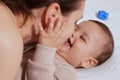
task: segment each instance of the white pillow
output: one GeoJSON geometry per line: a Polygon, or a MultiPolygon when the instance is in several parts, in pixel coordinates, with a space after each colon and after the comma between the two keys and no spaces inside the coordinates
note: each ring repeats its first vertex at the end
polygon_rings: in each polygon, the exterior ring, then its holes
{"type": "Polygon", "coordinates": [[[120,80],[120,19],[119,21],[120,17],[120,0],[86,0],[86,4],[84,14],[84,18],[77,23],[81,23],[79,22],[90,19],[95,20],[96,20],[100,21],[104,23],[108,26],[112,33],[114,38],[115,44],[115,49],[112,57],[103,64],[97,67],[95,67],[91,69],[78,69],[77,72],[77,80],[120,80]],[[105,20],[101,20],[96,17],[96,12],[100,11],[98,10],[104,10],[109,13],[109,17],[108,19],[104,21],[105,20]]]}
{"type": "MultiPolygon", "coordinates": [[[[76,70],[78,71],[77,77],[77,80],[120,80],[120,54],[114,54],[110,59],[103,64],[97,67],[96,67],[89,69],[80,69],[76,70]]],[[[115,52],[116,53],[120,53],[120,47],[116,49],[115,52]]]]}

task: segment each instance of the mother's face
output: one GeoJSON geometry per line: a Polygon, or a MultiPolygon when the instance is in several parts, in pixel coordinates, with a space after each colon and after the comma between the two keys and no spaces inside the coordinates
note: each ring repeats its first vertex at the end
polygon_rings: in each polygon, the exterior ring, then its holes
{"type": "Polygon", "coordinates": [[[84,9],[85,1],[82,1],[82,3],[80,3],[80,6],[78,10],[74,11],[71,13],[69,13],[71,14],[67,16],[63,16],[63,19],[65,23],[63,26],[64,26],[64,39],[67,40],[72,34],[75,28],[76,24],[77,21],[83,17],[83,13],[84,9]]]}
{"type": "Polygon", "coordinates": [[[47,7],[42,8],[41,7],[37,13],[41,13],[38,15],[42,15],[40,16],[42,25],[47,27],[49,25],[47,25],[49,21],[49,18],[56,20],[59,18],[61,19],[61,22],[65,22],[64,23],[63,27],[64,25],[64,31],[63,29],[64,34],[62,38],[63,38],[65,42],[70,36],[71,36],[74,31],[76,24],[77,21],[83,17],[83,12],[85,4],[85,1],[84,0],[79,2],[81,3],[77,5],[80,5],[78,9],[73,11],[66,16],[63,15],[61,11],[61,7],[60,9],[61,6],[57,3],[53,3],[47,7]]]}

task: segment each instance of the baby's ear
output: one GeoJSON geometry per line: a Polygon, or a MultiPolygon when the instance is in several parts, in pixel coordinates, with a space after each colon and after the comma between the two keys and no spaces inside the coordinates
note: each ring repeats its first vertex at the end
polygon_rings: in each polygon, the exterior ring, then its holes
{"type": "Polygon", "coordinates": [[[90,68],[95,67],[98,63],[98,62],[95,58],[91,57],[90,57],[86,59],[83,59],[85,60],[81,62],[81,66],[85,68],[90,68]]]}

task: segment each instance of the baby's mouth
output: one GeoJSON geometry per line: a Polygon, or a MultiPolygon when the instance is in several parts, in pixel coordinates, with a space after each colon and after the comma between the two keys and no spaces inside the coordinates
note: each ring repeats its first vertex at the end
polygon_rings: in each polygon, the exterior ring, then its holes
{"type": "Polygon", "coordinates": [[[61,46],[60,50],[64,52],[69,51],[72,47],[74,43],[74,41],[72,37],[68,39],[67,39],[63,45],[64,46],[61,46]]]}
{"type": "Polygon", "coordinates": [[[66,42],[65,40],[65,42],[61,48],[60,50],[64,52],[68,51],[72,46],[72,44],[69,38],[66,42]]]}
{"type": "Polygon", "coordinates": [[[70,37],[65,43],[64,45],[68,47],[69,50],[73,45],[70,39],[70,37]]]}
{"type": "Polygon", "coordinates": [[[68,43],[71,48],[72,46],[72,42],[71,44],[70,37],[67,41],[67,43],[68,43]]]}

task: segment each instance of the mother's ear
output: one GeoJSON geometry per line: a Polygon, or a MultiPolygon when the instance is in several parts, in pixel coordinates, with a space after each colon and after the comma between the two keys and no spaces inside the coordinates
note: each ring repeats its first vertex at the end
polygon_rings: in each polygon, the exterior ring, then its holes
{"type": "Polygon", "coordinates": [[[51,19],[56,20],[58,20],[56,19],[61,17],[61,12],[60,5],[57,3],[53,3],[49,5],[46,10],[45,17],[45,23],[47,26],[49,19],[51,19]]]}

